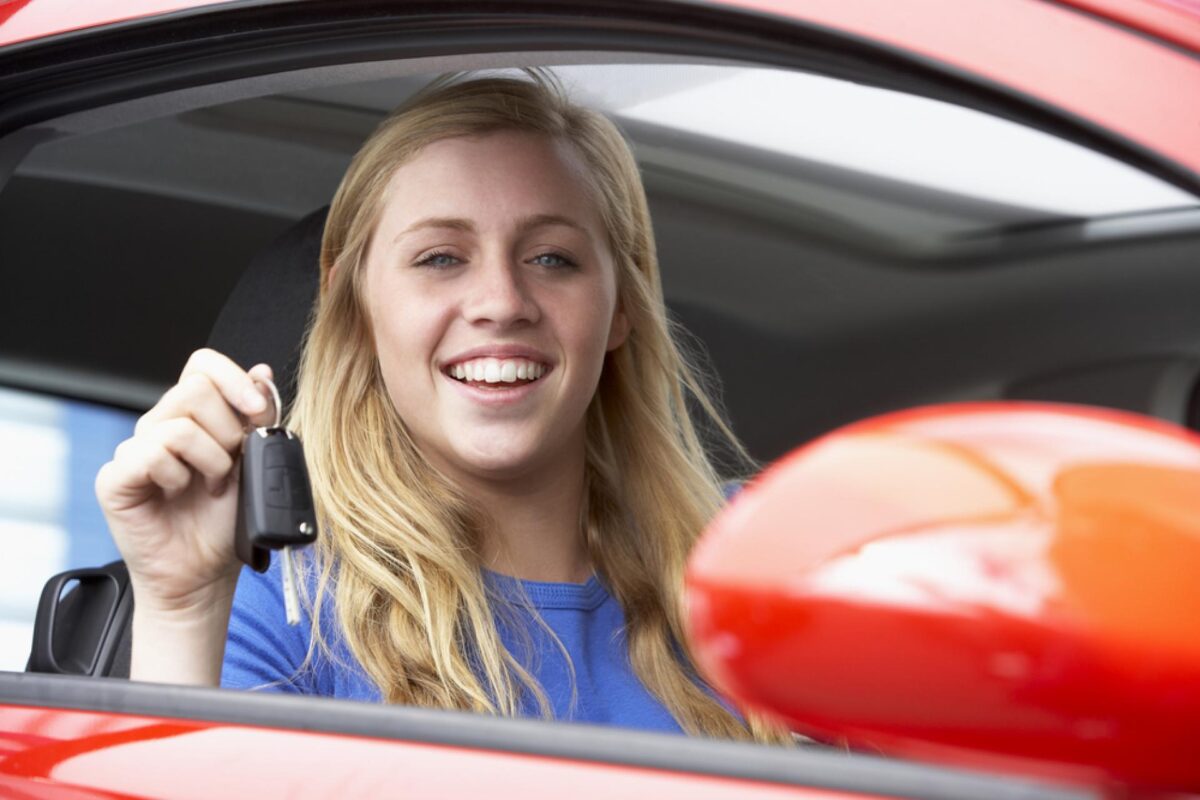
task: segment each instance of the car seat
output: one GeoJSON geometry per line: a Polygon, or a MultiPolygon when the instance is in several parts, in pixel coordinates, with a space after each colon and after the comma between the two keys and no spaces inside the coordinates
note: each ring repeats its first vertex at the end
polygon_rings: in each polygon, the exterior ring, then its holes
{"type": "MultiPolygon", "coordinates": [[[[328,208],[316,210],[293,225],[252,260],[217,317],[209,337],[208,346],[226,354],[245,368],[264,361],[272,366],[285,409],[289,408],[295,394],[295,384],[302,338],[318,290],[320,245],[328,208]]],[[[72,569],[54,576],[46,583],[37,607],[28,672],[129,677],[133,597],[125,564],[119,560],[100,568],[72,569]]]]}

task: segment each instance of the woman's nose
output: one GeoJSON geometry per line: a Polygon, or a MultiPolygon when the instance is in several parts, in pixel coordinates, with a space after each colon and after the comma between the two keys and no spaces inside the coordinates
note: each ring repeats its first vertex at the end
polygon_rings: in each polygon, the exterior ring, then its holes
{"type": "Polygon", "coordinates": [[[488,322],[503,326],[536,322],[541,315],[528,285],[521,264],[508,257],[497,256],[479,260],[471,277],[470,295],[465,308],[466,315],[471,322],[488,322]]]}

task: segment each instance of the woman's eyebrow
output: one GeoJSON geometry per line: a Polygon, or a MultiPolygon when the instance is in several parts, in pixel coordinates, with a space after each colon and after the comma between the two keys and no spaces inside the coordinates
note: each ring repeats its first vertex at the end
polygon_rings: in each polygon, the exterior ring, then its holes
{"type": "Polygon", "coordinates": [[[419,220],[403,230],[395,237],[394,241],[398,241],[404,237],[419,230],[431,228],[457,230],[470,233],[475,232],[475,226],[470,220],[459,218],[432,217],[419,220]]]}
{"type": "Polygon", "coordinates": [[[584,234],[589,235],[587,228],[582,224],[569,217],[556,214],[539,214],[523,218],[518,224],[518,230],[523,233],[540,227],[563,226],[574,229],[584,234]]]}
{"type": "MultiPolygon", "coordinates": [[[[590,237],[590,232],[583,224],[567,216],[556,214],[537,214],[521,218],[517,224],[517,231],[523,234],[538,228],[556,226],[568,227],[590,237]]],[[[425,229],[446,229],[472,233],[477,231],[475,224],[470,220],[464,218],[428,217],[417,221],[403,230],[393,239],[397,241],[410,234],[425,229]]]]}

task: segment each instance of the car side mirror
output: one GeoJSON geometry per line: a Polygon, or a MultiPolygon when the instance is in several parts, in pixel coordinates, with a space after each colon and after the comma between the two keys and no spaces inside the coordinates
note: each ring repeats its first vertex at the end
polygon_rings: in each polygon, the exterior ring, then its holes
{"type": "Polygon", "coordinates": [[[983,403],[928,407],[874,418],[823,437],[791,454],[750,484],[711,525],[692,555],[688,572],[689,619],[697,658],[705,674],[736,701],[781,719],[799,732],[907,757],[1097,785],[1125,794],[1200,792],[1200,437],[1165,423],[1125,413],[1047,404],[983,403]]]}

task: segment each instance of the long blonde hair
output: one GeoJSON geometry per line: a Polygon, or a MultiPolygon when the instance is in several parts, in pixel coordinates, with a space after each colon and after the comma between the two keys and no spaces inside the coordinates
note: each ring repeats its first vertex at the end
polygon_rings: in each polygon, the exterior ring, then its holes
{"type": "Polygon", "coordinates": [[[549,715],[549,704],[534,678],[499,638],[495,615],[504,601],[489,592],[482,575],[479,548],[480,512],[424,459],[388,397],[375,356],[362,270],[390,176],[432,141],[504,130],[530,131],[573,145],[587,167],[589,187],[610,239],[621,305],[632,326],[626,342],[607,356],[598,390],[586,414],[585,506],[581,523],[592,564],[625,613],[629,660],[641,681],[688,733],[737,738],[779,739],[778,732],[750,716],[745,724],[696,682],[683,626],[682,587],[686,555],[702,528],[723,502],[721,480],[711,465],[688,411],[688,396],[734,441],[669,333],[648,208],[636,163],[618,129],[603,115],[571,104],[551,77],[532,73],[529,80],[491,78],[437,83],[386,118],[352,161],[331,206],[321,251],[322,292],[305,346],[291,423],[305,441],[322,532],[315,558],[320,576],[313,617],[314,641],[320,642],[320,606],[331,593],[345,644],[389,702],[517,715],[524,691],[549,715]]]}

